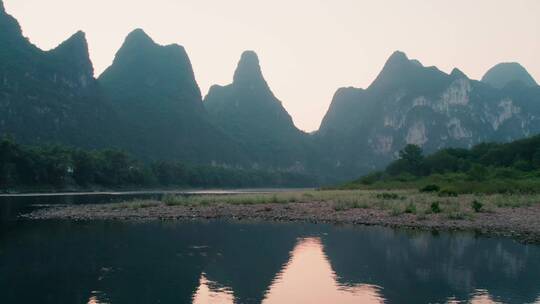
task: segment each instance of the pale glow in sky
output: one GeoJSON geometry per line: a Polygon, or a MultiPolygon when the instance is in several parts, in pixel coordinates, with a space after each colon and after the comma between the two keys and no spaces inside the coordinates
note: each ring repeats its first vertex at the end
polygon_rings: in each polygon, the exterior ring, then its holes
{"type": "Polygon", "coordinates": [[[231,82],[234,70],[242,51],[253,50],[259,54],[263,73],[276,96],[281,100],[299,128],[308,131],[317,130],[335,91],[344,86],[367,87],[374,79],[391,53],[396,50],[404,51],[411,58],[419,59],[424,65],[435,65],[447,73],[457,66],[471,78],[478,79],[492,66],[501,61],[519,61],[540,83],[540,0],[325,0],[50,0],[4,0],[7,11],[20,21],[25,36],[42,49],[53,48],[78,30],[86,32],[97,77],[111,63],[125,36],[135,28],[142,28],[159,44],[179,43],[185,47],[190,57],[203,95],[212,84],[227,84],[231,82]]]}

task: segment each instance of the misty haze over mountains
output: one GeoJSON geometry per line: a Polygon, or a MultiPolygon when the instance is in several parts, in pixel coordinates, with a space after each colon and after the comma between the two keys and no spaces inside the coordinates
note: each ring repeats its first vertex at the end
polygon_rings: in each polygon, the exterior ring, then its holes
{"type": "Polygon", "coordinates": [[[336,181],[358,176],[385,165],[398,156],[397,152],[407,144],[417,144],[429,153],[447,147],[468,147],[485,141],[509,141],[540,133],[540,87],[521,65],[514,63],[499,64],[487,72],[481,81],[472,80],[456,68],[449,75],[433,67],[427,67],[399,52],[392,54],[379,75],[367,89],[342,88],[337,91],[319,130],[309,135],[300,131],[264,79],[257,54],[249,51],[242,54],[231,85],[213,86],[204,100],[196,82],[190,60],[184,48],[178,45],[160,46],[140,29],[129,34],[117,54],[113,63],[98,79],[94,78],[85,35],[80,31],[51,51],[42,51],[24,38],[18,22],[6,13],[0,0],[0,134],[11,134],[21,143],[33,144],[55,142],[86,148],[118,147],[147,160],[165,159],[224,166],[300,172],[318,177],[320,181],[336,181]]]}

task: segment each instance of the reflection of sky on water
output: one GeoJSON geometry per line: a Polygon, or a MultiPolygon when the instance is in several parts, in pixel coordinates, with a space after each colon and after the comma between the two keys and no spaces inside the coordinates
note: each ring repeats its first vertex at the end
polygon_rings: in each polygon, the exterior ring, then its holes
{"type": "Polygon", "coordinates": [[[87,304],[110,304],[106,299],[106,297],[102,292],[98,291],[92,291],[92,294],[88,300],[87,304]]]}
{"type": "Polygon", "coordinates": [[[287,303],[383,303],[378,292],[379,287],[368,285],[340,286],[335,279],[336,277],[323,251],[323,246],[320,239],[316,238],[306,238],[299,241],[292,253],[289,261],[270,287],[263,302],[264,304],[287,303]]]}
{"type": "MultiPolygon", "coordinates": [[[[311,237],[309,238],[299,239],[288,261],[276,276],[266,292],[262,304],[277,304],[292,303],[296,304],[309,303],[327,303],[354,304],[358,303],[369,304],[387,303],[382,292],[383,288],[375,285],[365,284],[344,285],[339,283],[328,259],[324,252],[324,246],[319,238],[311,237]]],[[[200,284],[193,297],[193,304],[206,304],[210,303],[223,304],[235,304],[234,291],[216,282],[209,281],[203,272],[200,280],[200,284]]],[[[501,303],[494,300],[487,290],[477,290],[471,294],[469,301],[463,302],[450,297],[447,301],[448,304],[470,303],[475,304],[496,304],[501,303]]]]}
{"type": "MultiPolygon", "coordinates": [[[[266,293],[263,304],[304,303],[340,303],[344,304],[351,303],[384,303],[379,293],[380,287],[362,284],[351,286],[344,286],[337,283],[335,275],[326,256],[323,251],[323,246],[319,238],[306,238],[299,240],[291,254],[290,260],[276,276],[266,293]]],[[[203,273],[200,281],[200,285],[195,293],[193,303],[198,304],[216,303],[223,304],[234,303],[233,291],[214,282],[208,281],[203,273]]]]}
{"type": "Polygon", "coordinates": [[[193,304],[205,304],[209,303],[222,304],[234,303],[234,296],[232,291],[228,288],[221,286],[215,282],[209,281],[203,272],[200,279],[200,284],[193,298],[193,304]]]}

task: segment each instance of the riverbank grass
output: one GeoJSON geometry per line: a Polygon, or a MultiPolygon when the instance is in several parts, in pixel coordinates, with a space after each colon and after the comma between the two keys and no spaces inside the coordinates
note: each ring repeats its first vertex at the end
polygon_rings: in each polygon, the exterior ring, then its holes
{"type": "MultiPolygon", "coordinates": [[[[473,218],[476,213],[492,213],[498,208],[513,208],[528,207],[540,202],[540,194],[462,194],[452,193],[448,195],[432,192],[423,192],[412,190],[382,191],[374,190],[326,190],[321,191],[286,192],[280,193],[256,194],[200,195],[195,196],[175,195],[167,195],[163,197],[160,203],[170,207],[180,206],[189,207],[209,207],[221,204],[236,205],[296,204],[315,202],[322,202],[331,204],[335,212],[347,211],[354,209],[373,209],[386,211],[393,216],[405,214],[417,215],[418,219],[423,219],[432,214],[441,214],[452,220],[462,220],[473,218]]],[[[138,208],[153,207],[148,202],[138,202],[134,205],[138,208]]],[[[129,203],[122,205],[127,208],[135,208],[129,203]]]]}

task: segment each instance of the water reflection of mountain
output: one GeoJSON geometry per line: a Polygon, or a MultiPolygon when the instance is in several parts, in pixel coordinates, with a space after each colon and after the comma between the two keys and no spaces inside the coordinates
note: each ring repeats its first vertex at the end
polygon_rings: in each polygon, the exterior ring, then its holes
{"type": "Polygon", "coordinates": [[[319,237],[312,237],[299,240],[292,253],[289,262],[276,277],[271,286],[262,304],[303,303],[329,303],[352,304],[362,303],[363,304],[379,304],[384,302],[379,293],[381,287],[365,284],[352,285],[344,286],[339,284],[326,256],[323,251],[323,246],[319,237]]]}
{"type": "Polygon", "coordinates": [[[182,234],[174,229],[163,229],[160,224],[126,225],[107,223],[74,223],[65,222],[52,224],[48,223],[34,223],[18,230],[16,241],[0,245],[0,287],[3,303],[190,303],[193,291],[197,288],[204,258],[199,254],[185,245],[197,242],[197,225],[187,225],[182,227],[182,234]]]}
{"type": "Polygon", "coordinates": [[[230,224],[222,222],[142,223],[118,223],[104,222],[78,223],[45,221],[18,224],[15,235],[7,235],[0,243],[0,292],[4,303],[190,303],[203,278],[234,290],[235,303],[260,303],[275,276],[287,262],[302,229],[298,225],[276,224],[230,224]]]}
{"type": "Polygon", "coordinates": [[[230,223],[219,221],[124,223],[98,222],[22,222],[0,238],[0,291],[3,303],[177,303],[208,303],[207,299],[219,299],[218,303],[311,303],[319,299],[342,303],[457,303],[462,300],[489,304],[492,300],[510,303],[528,303],[538,301],[540,274],[540,247],[523,245],[507,239],[476,238],[469,234],[434,234],[397,231],[383,228],[349,227],[302,224],[230,223]],[[290,298],[296,302],[285,301],[290,298]]]}
{"type": "Polygon", "coordinates": [[[341,284],[354,284],[363,283],[383,286],[382,292],[388,303],[443,303],[452,298],[459,300],[469,300],[476,289],[486,290],[496,301],[529,303],[534,302],[539,293],[540,272],[529,270],[540,269],[540,248],[533,246],[525,246],[508,239],[492,238],[476,238],[471,234],[428,234],[421,232],[407,232],[381,228],[371,228],[369,233],[360,233],[355,228],[342,228],[323,237],[325,251],[341,284]]]}
{"type": "Polygon", "coordinates": [[[288,261],[290,257],[290,253],[301,234],[297,225],[279,224],[258,224],[231,225],[224,229],[217,229],[209,236],[209,244],[213,245],[208,249],[211,253],[204,271],[208,279],[230,288],[234,293],[236,303],[248,304],[253,303],[260,303],[272,281],[288,261]]]}

